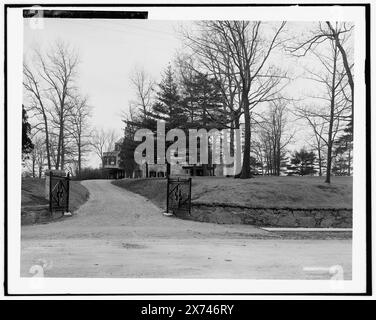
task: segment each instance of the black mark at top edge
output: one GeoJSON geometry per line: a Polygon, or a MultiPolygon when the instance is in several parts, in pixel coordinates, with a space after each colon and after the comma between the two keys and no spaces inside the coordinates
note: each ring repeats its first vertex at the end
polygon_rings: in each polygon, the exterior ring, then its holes
{"type": "Polygon", "coordinates": [[[86,11],[78,10],[42,10],[36,7],[34,9],[27,9],[23,10],[23,17],[26,18],[38,17],[41,18],[58,18],[81,19],[148,19],[148,11],[94,11],[84,10],[86,11]]]}

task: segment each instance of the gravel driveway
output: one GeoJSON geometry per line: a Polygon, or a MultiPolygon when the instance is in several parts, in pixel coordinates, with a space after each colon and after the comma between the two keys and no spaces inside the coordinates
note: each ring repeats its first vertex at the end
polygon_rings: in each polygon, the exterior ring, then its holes
{"type": "Polygon", "coordinates": [[[29,277],[29,268],[41,258],[52,262],[53,267],[45,271],[45,277],[109,277],[232,278],[279,279],[329,279],[329,274],[308,274],[303,271],[303,267],[343,265],[346,280],[351,278],[351,240],[304,240],[282,239],[278,235],[247,225],[221,225],[184,220],[163,216],[161,210],[145,198],[113,185],[110,180],[90,180],[81,182],[90,192],[90,199],[75,212],[74,216],[61,221],[42,225],[23,226],[21,233],[21,276],[29,277]]]}

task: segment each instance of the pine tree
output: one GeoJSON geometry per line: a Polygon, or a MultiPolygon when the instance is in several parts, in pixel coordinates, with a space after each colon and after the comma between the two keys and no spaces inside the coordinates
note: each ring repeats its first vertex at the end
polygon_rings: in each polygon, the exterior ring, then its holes
{"type": "Polygon", "coordinates": [[[308,151],[303,148],[299,151],[295,151],[291,159],[291,164],[295,165],[296,171],[293,173],[295,173],[302,176],[305,175],[313,175],[316,171],[314,168],[314,163],[316,156],[313,151],[308,151]]]}
{"type": "Polygon", "coordinates": [[[352,122],[349,122],[344,130],[344,134],[334,141],[334,154],[335,156],[333,169],[333,173],[337,175],[346,175],[350,176],[352,169],[352,159],[353,141],[352,122]]]}
{"type": "MultiPolygon", "coordinates": [[[[223,123],[229,122],[225,120],[226,116],[223,112],[223,105],[224,99],[218,82],[213,78],[208,77],[208,75],[200,72],[195,72],[189,77],[184,77],[182,83],[183,106],[188,116],[188,120],[186,124],[186,128],[197,129],[204,129],[208,130],[215,129],[223,129],[223,123]]],[[[208,152],[208,163],[210,166],[214,160],[210,158],[212,154],[211,150],[212,146],[208,138],[207,144],[209,149],[208,152]]],[[[203,175],[208,175],[208,165],[202,163],[203,175]]],[[[200,150],[201,139],[197,146],[197,150],[200,150]]],[[[187,151],[189,150],[187,145],[187,151]]]]}
{"type": "Polygon", "coordinates": [[[22,154],[23,158],[27,158],[29,153],[33,150],[34,146],[29,136],[31,132],[31,126],[29,122],[28,123],[28,118],[26,110],[25,109],[23,104],[22,106],[22,154]]]}
{"type": "Polygon", "coordinates": [[[187,121],[187,117],[184,108],[182,104],[181,97],[178,90],[178,85],[175,79],[171,66],[169,65],[166,70],[162,80],[159,85],[159,89],[157,93],[157,101],[153,106],[151,112],[147,113],[148,117],[154,120],[161,120],[165,121],[165,125],[167,131],[174,128],[179,128],[184,127],[187,121]]]}
{"type": "MultiPolygon", "coordinates": [[[[157,121],[165,121],[165,129],[167,133],[170,129],[181,128],[185,128],[187,121],[187,116],[184,109],[181,96],[178,89],[178,85],[171,67],[170,64],[165,71],[157,93],[157,101],[153,104],[151,112],[147,112],[147,118],[144,122],[144,127],[156,132],[157,121]]],[[[171,168],[170,167],[170,163],[167,162],[167,175],[170,175],[171,168]]],[[[173,142],[166,141],[165,145],[166,151],[173,142]]]]}
{"type": "Polygon", "coordinates": [[[220,88],[218,81],[213,78],[208,77],[208,75],[197,72],[190,78],[185,78],[182,83],[183,89],[183,104],[185,109],[189,116],[188,121],[189,128],[204,128],[208,130],[214,128],[221,129],[226,122],[226,116],[223,111],[224,98],[220,88]]]}
{"type": "Polygon", "coordinates": [[[137,168],[137,164],[134,159],[134,154],[137,144],[137,142],[133,140],[134,134],[134,128],[130,125],[128,123],[124,131],[124,137],[123,142],[121,146],[120,153],[120,164],[119,164],[121,168],[124,168],[126,175],[126,177],[132,177],[133,175],[134,170],[137,168]]]}

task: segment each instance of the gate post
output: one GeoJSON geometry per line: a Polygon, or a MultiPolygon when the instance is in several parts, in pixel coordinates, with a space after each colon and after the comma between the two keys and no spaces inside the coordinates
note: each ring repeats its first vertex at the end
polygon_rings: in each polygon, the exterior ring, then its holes
{"type": "Polygon", "coordinates": [[[60,176],[62,177],[66,175],[64,171],[60,170],[52,169],[48,169],[44,171],[45,175],[45,197],[48,201],[50,198],[50,188],[51,174],[54,176],[60,176]]]}
{"type": "Polygon", "coordinates": [[[166,213],[169,213],[169,182],[170,179],[167,175],[167,190],[166,195],[167,197],[166,206],[167,204],[166,213]]]}
{"type": "Polygon", "coordinates": [[[166,206],[166,210],[164,214],[169,216],[177,212],[184,211],[190,215],[191,213],[191,202],[192,182],[192,178],[188,178],[184,179],[180,177],[173,178],[167,177],[166,206]],[[171,205],[172,212],[173,213],[169,214],[169,209],[171,205]],[[172,195],[171,202],[170,199],[170,195],[172,195]]]}
{"type": "MultiPolygon", "coordinates": [[[[49,210],[52,217],[54,208],[53,203],[53,195],[52,193],[56,186],[62,179],[66,179],[66,175],[64,171],[62,170],[54,170],[50,169],[52,170],[46,170],[45,173],[45,195],[47,200],[49,200],[49,210]]],[[[65,207],[63,203],[61,206],[65,207]]]]}
{"type": "Polygon", "coordinates": [[[66,179],[67,183],[67,190],[66,205],[66,210],[64,211],[69,212],[69,200],[70,184],[70,174],[69,171],[66,179]]]}
{"type": "Polygon", "coordinates": [[[191,194],[192,188],[192,179],[190,176],[189,181],[189,215],[191,215],[191,204],[192,192],[191,194]]]}
{"type": "Polygon", "coordinates": [[[51,217],[53,215],[52,208],[52,198],[51,200],[52,194],[52,171],[49,171],[49,205],[50,213],[51,217]]]}

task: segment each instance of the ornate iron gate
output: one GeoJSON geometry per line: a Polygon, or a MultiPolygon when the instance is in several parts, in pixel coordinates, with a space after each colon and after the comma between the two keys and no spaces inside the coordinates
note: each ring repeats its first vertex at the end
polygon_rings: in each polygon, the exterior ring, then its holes
{"type": "Polygon", "coordinates": [[[62,211],[69,212],[69,195],[70,175],[65,176],[60,176],[54,175],[50,171],[50,185],[49,189],[50,203],[49,202],[50,210],[51,215],[53,211],[62,211]]]}
{"type": "Polygon", "coordinates": [[[192,178],[173,178],[167,177],[167,202],[166,209],[167,213],[171,212],[175,214],[176,212],[183,211],[191,213],[191,192],[192,178]]]}

